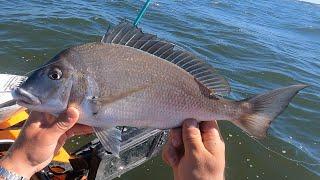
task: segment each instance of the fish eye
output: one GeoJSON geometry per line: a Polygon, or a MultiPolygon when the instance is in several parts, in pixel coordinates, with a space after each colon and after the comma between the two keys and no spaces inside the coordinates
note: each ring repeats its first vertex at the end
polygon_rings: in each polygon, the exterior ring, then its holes
{"type": "Polygon", "coordinates": [[[57,80],[61,79],[62,75],[62,71],[60,69],[57,68],[53,69],[51,72],[50,70],[48,77],[49,75],[49,78],[53,80],[57,80]]]}

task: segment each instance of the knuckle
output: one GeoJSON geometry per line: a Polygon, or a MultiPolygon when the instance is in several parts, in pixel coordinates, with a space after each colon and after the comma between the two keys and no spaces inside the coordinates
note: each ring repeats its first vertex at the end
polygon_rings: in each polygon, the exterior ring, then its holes
{"type": "Polygon", "coordinates": [[[64,131],[69,129],[69,123],[64,121],[60,121],[56,123],[57,128],[60,130],[64,131]]]}
{"type": "Polygon", "coordinates": [[[190,139],[190,140],[194,139],[198,139],[201,135],[200,136],[200,131],[198,129],[194,128],[188,128],[185,133],[186,139],[190,139]]]}
{"type": "Polygon", "coordinates": [[[203,156],[203,152],[202,149],[197,146],[193,146],[196,148],[191,149],[189,152],[189,156],[194,158],[195,161],[200,161],[202,156],[203,156]]]}

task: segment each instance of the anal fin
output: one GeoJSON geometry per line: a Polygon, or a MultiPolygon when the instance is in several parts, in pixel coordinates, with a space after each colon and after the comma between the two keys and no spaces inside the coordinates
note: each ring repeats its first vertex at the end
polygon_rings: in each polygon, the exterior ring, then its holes
{"type": "Polygon", "coordinates": [[[93,129],[97,137],[106,151],[107,151],[118,157],[119,157],[120,148],[121,140],[121,131],[118,129],[114,127],[110,128],[105,128],[93,127],[93,129]]]}

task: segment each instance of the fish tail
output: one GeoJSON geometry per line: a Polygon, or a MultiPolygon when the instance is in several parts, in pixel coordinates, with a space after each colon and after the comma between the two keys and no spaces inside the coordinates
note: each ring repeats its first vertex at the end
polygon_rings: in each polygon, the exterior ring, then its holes
{"type": "Polygon", "coordinates": [[[262,138],[266,137],[267,131],[269,127],[271,122],[286,108],[293,97],[301,90],[308,86],[301,84],[299,85],[294,85],[290,86],[269,91],[263,94],[257,95],[251,98],[240,101],[240,106],[247,110],[239,118],[232,121],[236,125],[246,132],[253,136],[257,138],[262,138]]]}

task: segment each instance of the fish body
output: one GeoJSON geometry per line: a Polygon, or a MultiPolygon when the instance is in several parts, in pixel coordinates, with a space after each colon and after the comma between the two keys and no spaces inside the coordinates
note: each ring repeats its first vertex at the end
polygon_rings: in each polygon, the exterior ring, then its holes
{"type": "Polygon", "coordinates": [[[97,121],[91,121],[89,123],[87,118],[82,118],[81,122],[88,125],[100,127],[107,126],[127,126],[148,127],[165,129],[179,126],[184,119],[189,118],[194,118],[200,121],[216,119],[229,119],[233,116],[237,116],[236,110],[242,110],[237,108],[231,108],[236,105],[230,101],[222,99],[218,99],[214,100],[207,97],[201,89],[201,84],[191,75],[184,70],[173,64],[142,51],[138,51],[131,47],[121,45],[113,44],[93,43],[73,48],[69,50],[67,59],[81,77],[74,85],[81,88],[74,88],[71,93],[70,102],[79,106],[84,114],[83,117],[90,117],[93,113],[97,121]],[[97,71],[97,67],[102,67],[99,71],[97,71]],[[93,106],[99,109],[92,109],[93,106]],[[89,97],[89,99],[83,98],[84,97],[89,97]]]}
{"type": "Polygon", "coordinates": [[[199,121],[228,120],[255,137],[261,138],[266,136],[267,129],[272,120],[283,111],[295,94],[306,86],[302,85],[295,85],[270,91],[245,100],[235,101],[222,98],[220,94],[228,93],[230,89],[226,80],[215,72],[212,67],[187,52],[174,49],[172,44],[159,40],[153,35],[145,34],[140,30],[126,23],[122,23],[106,34],[101,43],[91,43],[73,47],[61,52],[42,67],[35,71],[13,94],[19,104],[33,110],[55,114],[61,113],[70,105],[77,106],[81,111],[79,123],[94,127],[97,136],[108,151],[117,154],[120,146],[120,133],[114,126],[121,126],[146,127],[163,129],[179,127],[186,118],[193,118],[199,121]]]}

